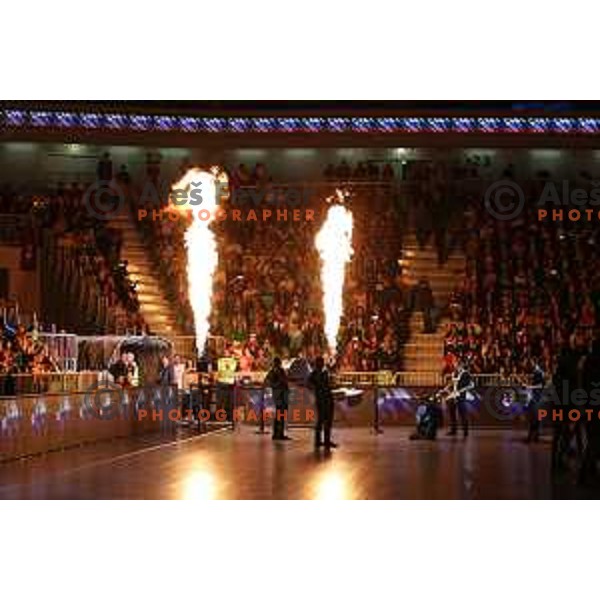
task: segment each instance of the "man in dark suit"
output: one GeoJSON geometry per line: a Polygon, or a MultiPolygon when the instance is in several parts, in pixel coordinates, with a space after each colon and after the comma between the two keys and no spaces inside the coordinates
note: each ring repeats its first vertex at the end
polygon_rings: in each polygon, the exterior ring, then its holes
{"type": "Polygon", "coordinates": [[[453,391],[452,398],[448,401],[448,405],[450,421],[450,429],[447,435],[456,436],[458,425],[458,418],[460,418],[464,437],[467,438],[469,428],[467,410],[467,392],[474,388],[473,380],[464,361],[460,361],[457,368],[452,378],[453,391]]]}
{"type": "Polygon", "coordinates": [[[265,387],[271,387],[276,412],[274,419],[272,440],[289,440],[292,439],[285,435],[285,416],[287,413],[288,407],[289,387],[287,375],[282,366],[280,357],[274,357],[273,364],[265,379],[265,387]]]}
{"type": "MultiPolygon", "coordinates": [[[[573,391],[581,388],[581,364],[584,352],[572,335],[567,343],[561,349],[552,379],[553,384],[559,403],[559,407],[566,414],[575,407],[571,396],[573,391]],[[565,386],[567,392],[565,396],[565,386]]],[[[552,471],[565,466],[565,460],[568,456],[569,450],[574,440],[581,454],[583,446],[581,422],[574,425],[567,419],[555,419],[553,423],[552,454],[552,471]]]]}
{"type": "Polygon", "coordinates": [[[428,280],[421,279],[416,289],[415,298],[416,309],[421,311],[423,315],[424,325],[423,333],[431,333],[435,332],[435,326],[433,318],[434,301],[433,292],[428,280]]]}
{"type": "Polygon", "coordinates": [[[162,386],[173,386],[175,383],[175,377],[174,368],[168,356],[164,355],[161,360],[161,366],[159,374],[159,384],[162,386]]]}
{"type": "Polygon", "coordinates": [[[309,386],[314,390],[317,414],[317,419],[315,431],[315,448],[317,449],[324,445],[327,450],[338,446],[331,439],[331,431],[333,423],[334,413],[334,401],[331,388],[330,375],[328,371],[325,367],[325,362],[323,357],[317,357],[315,364],[315,368],[310,375],[308,380],[309,386]],[[324,433],[324,444],[321,437],[323,431],[324,433]]]}
{"type": "Polygon", "coordinates": [[[538,413],[542,399],[545,380],[545,373],[537,360],[535,360],[532,376],[531,395],[530,401],[528,407],[528,417],[529,425],[526,443],[539,442],[541,424],[538,413]]]}
{"type": "MultiPolygon", "coordinates": [[[[596,338],[593,342],[591,352],[585,359],[582,370],[582,385],[587,395],[586,410],[592,410],[591,417],[585,423],[587,442],[583,454],[579,477],[579,483],[584,484],[597,481],[598,475],[597,463],[600,456],[600,420],[598,416],[598,395],[600,391],[597,384],[600,380],[600,339],[596,338]]],[[[589,414],[580,410],[581,414],[587,418],[589,414]]]]}

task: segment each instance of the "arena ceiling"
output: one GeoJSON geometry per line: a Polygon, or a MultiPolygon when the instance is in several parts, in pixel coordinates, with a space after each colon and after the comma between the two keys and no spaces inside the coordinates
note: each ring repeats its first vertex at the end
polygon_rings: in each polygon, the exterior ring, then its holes
{"type": "Polygon", "coordinates": [[[559,101],[476,102],[458,101],[445,102],[333,101],[324,102],[304,101],[269,101],[251,102],[223,101],[150,101],[146,102],[120,101],[22,101],[0,103],[0,141],[45,141],[106,144],[244,147],[263,146],[294,147],[362,147],[366,146],[401,147],[451,146],[466,147],[600,147],[600,114],[598,103],[559,101]]]}

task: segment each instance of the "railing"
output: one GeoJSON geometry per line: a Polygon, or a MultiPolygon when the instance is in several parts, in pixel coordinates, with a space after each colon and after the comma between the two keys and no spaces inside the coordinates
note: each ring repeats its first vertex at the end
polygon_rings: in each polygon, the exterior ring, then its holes
{"type": "MultiPolygon", "coordinates": [[[[0,395],[13,395],[7,391],[14,390],[14,394],[30,393],[52,390],[81,390],[90,385],[98,377],[98,373],[104,371],[115,358],[115,354],[120,344],[131,339],[127,336],[77,336],[73,334],[56,334],[39,332],[39,339],[45,343],[56,360],[61,372],[35,375],[0,375],[0,395]],[[77,373],[77,367],[83,370],[77,373]]],[[[437,371],[420,372],[416,371],[401,371],[395,372],[383,370],[370,372],[338,372],[334,377],[336,385],[361,387],[378,386],[419,387],[442,387],[450,381],[450,376],[437,371]]],[[[147,347],[152,349],[152,340],[161,340],[160,344],[156,343],[156,348],[165,348],[165,341],[171,344],[171,354],[178,354],[184,358],[195,361],[196,357],[195,336],[141,336],[149,340],[147,347]]],[[[506,375],[490,373],[472,375],[477,387],[510,387],[527,385],[530,378],[519,375],[506,375]]],[[[262,383],[267,371],[253,371],[251,372],[238,372],[235,377],[251,382],[262,383]]],[[[214,355],[220,355],[218,350],[219,338],[214,338],[214,355]]],[[[217,375],[213,373],[208,379],[213,379],[217,375]]]]}
{"type": "Polygon", "coordinates": [[[400,387],[409,387],[413,386],[418,387],[438,387],[443,386],[445,382],[443,374],[437,371],[433,372],[397,372],[393,374],[393,385],[400,387]]]}
{"type": "Polygon", "coordinates": [[[71,372],[31,374],[0,374],[0,397],[15,397],[33,394],[67,392],[79,392],[87,390],[99,381],[101,373],[96,371],[86,371],[84,372],[71,372]]]}
{"type": "MultiPolygon", "coordinates": [[[[185,393],[172,387],[145,385],[134,388],[122,388],[99,378],[99,373],[51,375],[47,389],[0,398],[0,461],[84,443],[151,432],[173,432],[177,426],[188,425],[200,433],[213,426],[237,429],[240,423],[257,426],[262,433],[271,425],[264,421],[264,410],[274,411],[273,397],[262,383],[239,379],[233,386],[224,386],[214,382],[214,374],[200,385],[193,385],[185,393]],[[51,384],[64,388],[58,392],[51,384]]],[[[390,378],[390,373],[372,372],[368,373],[341,373],[340,381],[354,381],[361,390],[357,393],[336,395],[336,421],[337,425],[366,426],[381,434],[385,425],[401,425],[414,426],[416,409],[424,396],[420,386],[408,387],[376,383],[390,378]]],[[[514,397],[497,404],[495,395],[489,395],[484,387],[478,386],[473,392],[473,401],[468,403],[469,422],[478,427],[514,427],[524,423],[526,418],[526,391],[511,378],[486,375],[483,380],[490,384],[499,382],[514,386],[514,397]]],[[[314,425],[315,410],[313,393],[303,385],[292,384],[290,388],[288,425],[305,427],[314,425]]],[[[258,381],[264,374],[257,372],[251,375],[258,381]]],[[[26,377],[21,376],[21,390],[26,377]]]]}
{"type": "Polygon", "coordinates": [[[172,344],[174,354],[178,354],[186,359],[193,360],[197,355],[196,344],[196,340],[195,336],[175,336],[168,339],[172,344]]]}
{"type": "Polygon", "coordinates": [[[100,389],[99,393],[69,391],[27,395],[9,399],[0,399],[0,461],[23,457],[91,442],[149,433],[168,433],[176,427],[176,421],[168,418],[155,419],[152,410],[179,408],[179,399],[175,393],[162,394],[161,398],[149,395],[146,388],[134,388],[120,391],[114,388],[100,389]]]}
{"type": "MultiPolygon", "coordinates": [[[[395,372],[392,378],[393,384],[400,387],[441,387],[446,385],[451,381],[451,376],[437,371],[429,372],[395,372]]],[[[521,375],[505,375],[497,374],[473,374],[472,377],[474,382],[477,387],[510,387],[528,385],[529,377],[521,375]]]]}
{"type": "Polygon", "coordinates": [[[249,384],[262,384],[267,374],[267,371],[248,371],[236,373],[236,378],[241,381],[247,382],[249,384]]]}
{"type": "Polygon", "coordinates": [[[484,374],[475,374],[473,378],[476,386],[481,387],[511,387],[526,386],[530,384],[531,377],[523,375],[484,374]]]}
{"type": "Polygon", "coordinates": [[[336,373],[334,378],[337,385],[342,386],[368,386],[391,385],[394,377],[391,371],[385,371],[369,372],[344,372],[336,373]]]}
{"type": "Polygon", "coordinates": [[[261,184],[243,184],[235,186],[233,189],[240,190],[265,189],[270,190],[297,188],[313,189],[318,190],[339,186],[345,186],[371,188],[387,188],[398,187],[400,182],[394,179],[385,180],[381,179],[373,180],[365,179],[341,178],[336,177],[329,179],[307,180],[293,181],[273,181],[261,184]]]}
{"type": "Polygon", "coordinates": [[[85,369],[99,371],[106,369],[114,357],[115,351],[118,345],[128,339],[127,336],[106,335],[100,336],[78,336],[78,364],[85,369]]]}
{"type": "Polygon", "coordinates": [[[73,372],[77,371],[78,348],[78,338],[76,334],[60,333],[52,333],[40,332],[37,334],[40,341],[45,344],[50,354],[56,362],[61,372],[73,372]]]}

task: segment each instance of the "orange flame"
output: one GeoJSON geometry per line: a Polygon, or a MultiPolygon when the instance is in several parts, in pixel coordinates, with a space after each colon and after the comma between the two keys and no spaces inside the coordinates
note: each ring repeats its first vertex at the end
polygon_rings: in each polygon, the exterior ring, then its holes
{"type": "MultiPolygon", "coordinates": [[[[326,220],[316,237],[315,245],[320,255],[322,263],[321,270],[321,282],[323,294],[323,304],[325,316],[325,335],[327,339],[330,352],[334,354],[336,350],[338,332],[343,310],[343,291],[346,265],[350,260],[353,254],[352,241],[353,219],[352,212],[340,204],[335,204],[328,209],[326,220]]],[[[343,200],[343,193],[338,189],[336,193],[339,200],[343,200]]]]}
{"type": "Polygon", "coordinates": [[[202,355],[209,332],[209,320],[212,303],[213,278],[218,262],[218,255],[216,237],[210,226],[215,217],[221,186],[227,183],[227,175],[214,166],[210,171],[198,168],[191,168],[172,187],[172,192],[169,199],[170,209],[189,212],[191,216],[185,235],[185,242],[187,253],[187,274],[190,303],[193,311],[198,355],[202,355]],[[185,190],[186,197],[179,193],[175,197],[174,190],[185,190]]]}

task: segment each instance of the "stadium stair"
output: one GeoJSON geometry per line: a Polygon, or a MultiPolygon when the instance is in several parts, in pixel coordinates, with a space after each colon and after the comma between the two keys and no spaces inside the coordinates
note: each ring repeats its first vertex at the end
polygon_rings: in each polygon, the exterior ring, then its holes
{"type": "Polygon", "coordinates": [[[132,280],[137,282],[137,290],[141,314],[153,334],[171,336],[179,333],[178,329],[175,309],[168,301],[159,283],[159,279],[142,238],[130,214],[124,212],[113,217],[110,225],[122,232],[122,242],[121,258],[128,262],[128,272],[132,280]]]}
{"type": "MultiPolygon", "coordinates": [[[[439,266],[436,248],[432,240],[428,241],[423,248],[419,247],[415,232],[405,233],[402,256],[404,273],[407,277],[411,286],[423,279],[428,280],[432,290],[437,316],[448,307],[451,294],[457,283],[464,275],[466,262],[461,250],[454,250],[443,265],[439,266]]],[[[408,329],[406,342],[403,347],[402,370],[417,372],[439,372],[442,367],[446,318],[436,318],[436,331],[432,333],[423,333],[424,326],[423,315],[420,311],[413,311],[407,322],[408,329]]]]}

